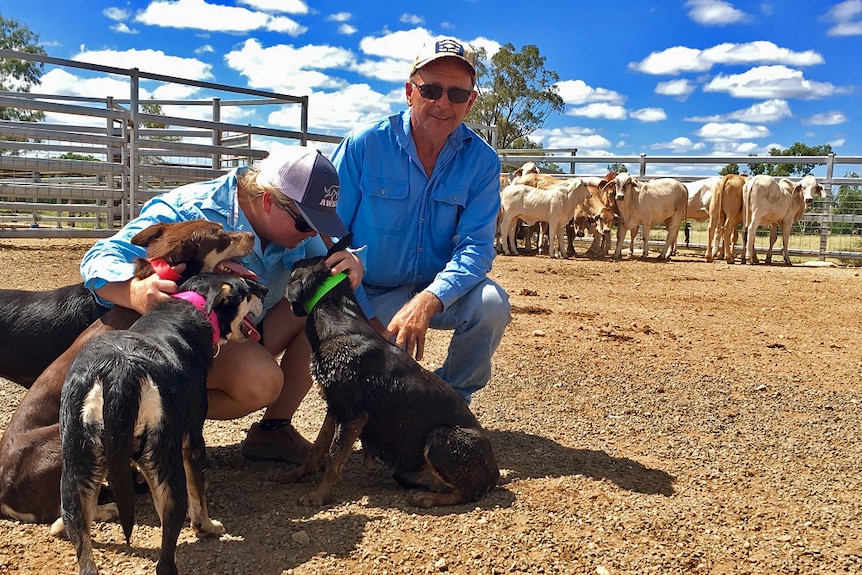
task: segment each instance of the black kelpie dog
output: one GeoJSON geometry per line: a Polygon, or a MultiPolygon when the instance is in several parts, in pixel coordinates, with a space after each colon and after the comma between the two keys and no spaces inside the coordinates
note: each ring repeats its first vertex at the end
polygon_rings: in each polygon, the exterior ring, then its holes
{"type": "MultiPolygon", "coordinates": [[[[80,333],[68,349],[52,362],[36,380],[18,405],[0,441],[0,513],[24,522],[47,523],[55,521],[60,515],[59,489],[61,466],[60,454],[59,413],[61,389],[69,367],[82,345],[97,334],[118,329],[127,329],[140,315],[132,310],[117,306],[108,311],[80,333]]],[[[227,232],[220,224],[204,220],[192,220],[175,223],[151,225],[134,236],[131,242],[146,248],[148,257],[137,261],[136,277],[145,277],[153,273],[154,267],[165,268],[163,275],[178,282],[200,272],[248,273],[229,260],[247,255],[254,248],[254,235],[248,232],[227,232]],[[182,278],[164,273],[173,271],[172,267],[181,263],[187,264],[182,278]]],[[[28,344],[34,354],[40,352],[39,337],[28,344]]],[[[53,338],[54,328],[43,323],[45,338],[53,338]]],[[[1,336],[0,351],[8,343],[1,336]]],[[[60,313],[53,307],[53,313],[60,313]]]]}
{"type": "MultiPolygon", "coordinates": [[[[394,478],[401,486],[423,490],[411,497],[412,504],[423,507],[458,504],[478,500],[497,484],[500,474],[489,438],[465,402],[438,376],[424,369],[405,352],[386,341],[371,327],[361,309],[345,276],[333,276],[321,257],[299,261],[295,264],[287,292],[296,315],[307,314],[306,333],[312,349],[311,372],[327,404],[327,411],[322,428],[308,456],[302,465],[286,474],[281,481],[292,482],[326,465],[322,482],[303,500],[314,505],[322,504],[340,479],[342,468],[356,440],[360,438],[366,459],[377,458],[394,469],[394,478]]],[[[341,248],[350,238],[344,238],[329,253],[341,248]]]]}
{"type": "Polygon", "coordinates": [[[223,534],[223,526],[209,517],[204,490],[205,444],[202,432],[207,410],[206,377],[215,352],[223,341],[246,341],[250,324],[243,318],[260,313],[266,288],[256,281],[220,274],[200,274],[181,284],[181,292],[142,316],[129,329],[105,333],[90,340],[78,353],[68,372],[61,397],[60,428],[63,465],[61,483],[62,519],[68,536],[75,546],[80,575],[97,575],[93,560],[90,527],[103,479],[112,486],[127,544],[134,524],[134,485],[132,461],[145,477],[162,525],[162,545],[156,572],[161,575],[176,574],[175,554],[178,537],[188,511],[195,533],[223,534]]]}
{"type": "MultiPolygon", "coordinates": [[[[59,357],[87,327],[104,314],[108,308],[99,305],[82,283],[45,291],[32,291],[13,289],[0,289],[0,376],[29,388],[50,363],[59,357]]],[[[132,243],[141,246],[153,246],[149,254],[151,261],[159,262],[164,261],[172,265],[185,262],[189,268],[186,277],[202,272],[219,271],[215,268],[225,260],[245,255],[253,246],[253,238],[246,238],[249,234],[224,231],[219,224],[200,220],[151,226],[142,231],[132,239],[132,243]]],[[[145,275],[152,273],[152,268],[138,270],[145,275]]]]}

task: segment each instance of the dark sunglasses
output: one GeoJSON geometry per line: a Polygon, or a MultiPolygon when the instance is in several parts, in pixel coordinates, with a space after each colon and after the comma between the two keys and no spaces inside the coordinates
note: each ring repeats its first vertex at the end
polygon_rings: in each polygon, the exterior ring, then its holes
{"type": "Polygon", "coordinates": [[[289,205],[290,204],[284,203],[281,207],[293,218],[294,222],[295,229],[301,233],[310,233],[316,230],[300,215],[293,210],[289,205]]]}
{"type": "Polygon", "coordinates": [[[466,103],[472,94],[472,90],[457,88],[452,88],[446,89],[440,86],[432,84],[427,84],[421,85],[411,82],[415,86],[419,89],[421,96],[426,99],[435,101],[441,98],[444,92],[446,93],[450,102],[454,104],[466,103]]]}

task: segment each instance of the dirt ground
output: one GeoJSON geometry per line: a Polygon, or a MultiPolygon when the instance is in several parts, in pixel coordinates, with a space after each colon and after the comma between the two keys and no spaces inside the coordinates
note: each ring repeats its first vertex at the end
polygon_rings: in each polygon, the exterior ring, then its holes
{"type": "MultiPolygon", "coordinates": [[[[225,524],[228,533],[217,539],[196,539],[189,528],[183,530],[177,557],[181,573],[232,574],[410,573],[494,574],[853,573],[862,572],[862,422],[859,345],[862,326],[859,268],[710,265],[699,254],[682,254],[673,262],[558,260],[541,257],[498,257],[492,275],[510,294],[514,318],[495,357],[493,381],[473,399],[474,412],[490,432],[504,477],[501,485],[477,504],[429,510],[414,508],[383,467],[363,471],[358,453],[350,460],[334,502],[322,508],[305,508],[296,502],[319,478],[288,486],[273,482],[282,465],[244,461],[238,445],[259,413],[234,422],[207,422],[206,435],[214,467],[207,478],[210,513],[225,524]]],[[[44,289],[78,281],[77,262],[90,242],[84,240],[0,240],[0,288],[44,289]]],[[[0,519],[0,574],[75,573],[74,551],[67,541],[52,539],[46,527],[0,519]]],[[[160,532],[148,496],[140,496],[131,547],[125,544],[118,524],[96,525],[96,562],[106,574],[153,573],[160,532]]],[[[296,426],[313,439],[323,416],[321,400],[312,392],[298,411],[296,426]]],[[[14,384],[0,381],[0,430],[4,427],[24,391],[14,384]]],[[[440,336],[432,338],[429,367],[441,360],[440,336]]]]}

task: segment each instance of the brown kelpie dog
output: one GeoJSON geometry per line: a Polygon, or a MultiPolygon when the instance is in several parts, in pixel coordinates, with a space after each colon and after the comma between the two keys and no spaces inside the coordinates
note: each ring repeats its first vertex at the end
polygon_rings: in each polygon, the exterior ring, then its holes
{"type": "MultiPolygon", "coordinates": [[[[287,292],[296,315],[308,315],[306,333],[312,349],[311,372],[328,406],[322,428],[306,460],[282,478],[283,482],[292,482],[325,466],[323,478],[317,488],[303,499],[309,504],[321,505],[339,481],[343,466],[356,440],[360,439],[366,459],[376,458],[394,469],[394,478],[403,487],[421,489],[409,499],[419,507],[459,504],[478,500],[497,484],[500,475],[490,440],[464,400],[436,375],[424,369],[405,352],[386,341],[368,323],[345,276],[333,276],[321,257],[299,261],[295,264],[287,292]]],[[[350,237],[343,239],[329,251],[338,250],[350,237]]]]}
{"type": "MultiPolygon", "coordinates": [[[[61,389],[69,367],[82,345],[94,336],[107,331],[128,328],[140,315],[135,311],[117,306],[111,309],[90,325],[36,380],[24,396],[12,417],[0,442],[0,513],[25,522],[50,523],[60,516],[60,476],[61,472],[59,414],[61,389]]],[[[247,232],[226,232],[220,224],[202,220],[166,224],[157,224],[137,233],[132,242],[147,248],[148,259],[137,261],[137,277],[146,277],[154,272],[152,262],[165,262],[171,267],[184,262],[187,267],[178,283],[196,274],[224,269],[226,261],[246,255],[254,248],[254,236],[247,232]]]]}

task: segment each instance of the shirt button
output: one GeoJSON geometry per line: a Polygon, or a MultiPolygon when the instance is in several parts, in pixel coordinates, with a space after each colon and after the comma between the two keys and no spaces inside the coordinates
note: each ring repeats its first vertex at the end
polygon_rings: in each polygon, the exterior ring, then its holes
{"type": "Polygon", "coordinates": [[[386,191],[385,189],[381,189],[380,192],[381,195],[385,195],[386,191]]]}

